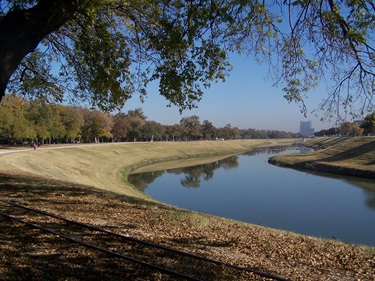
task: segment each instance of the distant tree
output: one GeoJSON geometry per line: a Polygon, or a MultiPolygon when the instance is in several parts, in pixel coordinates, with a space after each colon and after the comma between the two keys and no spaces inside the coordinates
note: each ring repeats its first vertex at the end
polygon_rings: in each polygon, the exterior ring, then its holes
{"type": "Polygon", "coordinates": [[[165,127],[160,124],[160,123],[153,121],[146,121],[144,125],[141,128],[140,132],[143,140],[148,141],[161,140],[165,132],[165,127]]]}
{"type": "Polygon", "coordinates": [[[36,137],[36,133],[33,128],[33,124],[27,117],[27,112],[30,106],[28,102],[21,98],[15,95],[10,94],[5,96],[0,106],[0,139],[8,140],[10,144],[14,144],[18,141],[27,140],[34,140],[36,137]]]}
{"type": "Polygon", "coordinates": [[[80,141],[80,137],[82,133],[81,130],[84,124],[84,121],[83,112],[81,108],[70,106],[60,106],[59,109],[61,116],[61,120],[65,128],[65,133],[64,137],[67,142],[72,142],[76,140],[80,141]]]}
{"type": "Polygon", "coordinates": [[[227,140],[234,139],[238,139],[240,136],[240,132],[238,128],[236,127],[232,127],[231,124],[226,124],[224,127],[219,129],[219,133],[220,137],[227,140]]]}
{"type": "Polygon", "coordinates": [[[338,134],[339,132],[339,128],[335,127],[327,129],[325,129],[314,133],[316,134],[313,135],[318,136],[334,136],[338,134]]]}
{"type": "Polygon", "coordinates": [[[257,139],[266,139],[268,137],[268,133],[267,130],[257,130],[255,131],[257,135],[257,139]]]}
{"type": "Polygon", "coordinates": [[[141,128],[145,125],[147,117],[145,115],[142,110],[142,109],[138,108],[134,110],[129,110],[126,116],[127,129],[128,133],[128,137],[129,141],[140,140],[142,136],[141,132],[141,128]]]}
{"type": "Polygon", "coordinates": [[[228,60],[230,52],[251,54],[259,61],[263,61],[275,67],[275,79],[282,87],[287,101],[300,103],[302,113],[306,112],[305,95],[323,76],[330,76],[326,80],[333,81],[332,90],[321,107],[329,113],[339,115],[343,106],[345,112],[366,113],[373,108],[373,86],[375,77],[374,50],[374,18],[375,6],[372,0],[338,1],[304,1],[300,0],[250,1],[220,0],[185,1],[105,0],[101,1],[81,0],[0,0],[0,100],[6,91],[44,100],[81,99],[107,111],[123,106],[137,89],[144,99],[147,85],[153,81],[159,81],[159,93],[182,110],[195,107],[203,95],[203,91],[215,81],[224,80],[231,67],[228,60]],[[55,65],[61,66],[57,71],[55,65]]]}
{"type": "Polygon", "coordinates": [[[364,119],[364,121],[361,127],[364,129],[364,134],[375,134],[375,111],[374,113],[367,115],[364,119]]]}
{"type": "Polygon", "coordinates": [[[165,132],[168,137],[168,140],[173,141],[178,141],[183,139],[183,137],[187,135],[187,129],[181,125],[180,124],[177,124],[173,125],[165,126],[166,131],[165,132]]]}
{"type": "Polygon", "coordinates": [[[217,130],[213,124],[207,120],[204,120],[202,126],[202,130],[203,138],[207,140],[209,140],[213,139],[217,137],[217,130]]]}
{"type": "Polygon", "coordinates": [[[339,131],[341,134],[354,136],[358,135],[362,135],[364,130],[356,123],[349,122],[345,122],[339,127],[339,131]]]}
{"type": "Polygon", "coordinates": [[[251,139],[253,138],[252,131],[254,131],[254,129],[242,129],[238,132],[240,133],[240,138],[243,139],[251,139]]]}
{"type": "Polygon", "coordinates": [[[66,130],[64,125],[59,111],[60,107],[56,105],[50,104],[42,103],[38,101],[32,101],[30,108],[27,115],[29,119],[34,123],[33,126],[37,134],[38,142],[44,143],[46,139],[49,143],[53,140],[59,140],[63,139],[66,134],[66,130]]]}
{"type": "Polygon", "coordinates": [[[200,122],[199,117],[196,115],[192,115],[194,116],[187,117],[183,117],[180,121],[180,125],[184,127],[185,127],[187,134],[187,138],[188,136],[189,140],[199,140],[202,136],[202,126],[200,122]]]}
{"type": "Polygon", "coordinates": [[[125,141],[127,137],[128,132],[127,127],[127,121],[126,114],[122,112],[120,112],[115,115],[113,120],[114,122],[113,127],[111,132],[115,141],[125,141]]]}
{"type": "Polygon", "coordinates": [[[83,110],[84,116],[84,126],[82,127],[82,131],[83,137],[85,137],[87,142],[99,143],[101,138],[106,141],[112,137],[111,131],[113,124],[113,120],[111,115],[101,112],[97,110],[83,110]]]}

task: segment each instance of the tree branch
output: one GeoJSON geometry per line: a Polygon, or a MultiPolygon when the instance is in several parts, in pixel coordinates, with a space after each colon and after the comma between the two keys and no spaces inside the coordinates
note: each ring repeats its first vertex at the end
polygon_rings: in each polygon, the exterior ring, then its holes
{"type": "Polygon", "coordinates": [[[9,11],[2,19],[0,23],[0,102],[5,93],[6,87],[11,76],[25,56],[32,52],[46,36],[59,28],[71,18],[78,11],[81,6],[90,2],[86,0],[40,0],[36,5],[29,9],[17,10],[9,11]]]}

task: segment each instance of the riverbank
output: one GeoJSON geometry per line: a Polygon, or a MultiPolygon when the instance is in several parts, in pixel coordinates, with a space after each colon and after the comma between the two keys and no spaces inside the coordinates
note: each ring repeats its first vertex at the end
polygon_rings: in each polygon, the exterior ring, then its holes
{"type": "MultiPolygon", "coordinates": [[[[215,157],[243,152],[254,147],[281,145],[296,142],[293,140],[279,142],[249,140],[241,141],[174,143],[143,143],[105,144],[66,149],[49,149],[0,155],[0,198],[39,208],[75,220],[109,229],[115,232],[152,242],[160,243],[171,247],[234,264],[249,267],[295,280],[371,280],[375,274],[375,249],[358,245],[350,245],[338,241],[320,239],[202,214],[179,209],[157,202],[131,187],[128,183],[123,181],[127,173],[137,168],[171,159],[185,159],[201,161],[208,157],[215,157]]],[[[65,244],[56,237],[45,237],[37,232],[25,233],[25,229],[0,217],[1,239],[0,280],[48,279],[61,280],[76,280],[78,276],[97,276],[97,280],[104,276],[114,279],[126,280],[127,269],[122,267],[121,276],[114,273],[110,263],[101,262],[105,258],[65,244]],[[75,262],[80,261],[79,267],[75,262]]],[[[241,276],[235,276],[232,280],[241,280],[241,276]]],[[[142,280],[159,280],[154,277],[142,280]]],[[[135,275],[129,280],[138,280],[135,275]]]]}
{"type": "MultiPolygon", "coordinates": [[[[86,185],[99,189],[126,195],[147,198],[143,193],[136,190],[127,182],[127,174],[135,169],[157,163],[163,164],[168,161],[173,160],[189,161],[193,164],[207,161],[214,157],[237,154],[256,147],[267,147],[275,143],[275,141],[263,140],[245,140],[241,141],[211,141],[189,142],[161,142],[127,143],[113,143],[70,145],[45,145],[39,150],[34,151],[32,148],[28,150],[1,150],[9,153],[0,155],[1,166],[0,171],[12,173],[21,173],[25,175],[31,174],[51,179],[86,185]]],[[[293,140],[279,140],[279,145],[289,145],[293,140]]]]}
{"type": "Polygon", "coordinates": [[[310,139],[305,142],[306,146],[312,147],[315,151],[304,154],[282,155],[273,157],[269,159],[269,163],[285,167],[329,173],[366,178],[375,179],[375,137],[338,137],[334,138],[318,138],[310,139]]]}

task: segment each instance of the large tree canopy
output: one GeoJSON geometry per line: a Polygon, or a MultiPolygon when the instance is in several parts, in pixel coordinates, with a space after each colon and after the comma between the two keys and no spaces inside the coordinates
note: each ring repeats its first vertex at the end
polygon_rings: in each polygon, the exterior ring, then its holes
{"type": "Polygon", "coordinates": [[[85,101],[100,109],[110,111],[121,107],[137,91],[142,99],[145,95],[148,82],[158,81],[160,94],[182,110],[195,107],[202,96],[204,91],[213,81],[224,80],[231,68],[229,61],[230,53],[235,52],[252,55],[258,60],[270,65],[276,82],[282,86],[285,98],[290,102],[297,102],[301,107],[302,112],[306,112],[304,101],[306,93],[324,77],[330,82],[331,88],[321,108],[339,118],[341,113],[366,114],[374,109],[375,71],[374,27],[375,23],[375,5],[372,0],[279,0],[267,1],[245,0],[96,0],[0,0],[0,99],[6,92],[13,92],[31,99],[85,101]]]}

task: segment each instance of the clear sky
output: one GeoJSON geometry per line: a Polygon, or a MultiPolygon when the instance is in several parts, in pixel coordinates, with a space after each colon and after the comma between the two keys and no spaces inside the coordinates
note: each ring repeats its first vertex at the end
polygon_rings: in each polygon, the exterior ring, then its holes
{"type": "Polygon", "coordinates": [[[213,85],[206,92],[202,99],[198,104],[198,109],[191,110],[187,110],[180,114],[177,107],[166,108],[168,101],[163,97],[158,94],[157,86],[149,87],[149,93],[144,103],[140,102],[138,96],[134,95],[126,104],[123,110],[124,112],[138,108],[142,108],[148,120],[156,121],[164,125],[169,125],[178,124],[183,117],[195,115],[199,116],[201,121],[207,120],[213,123],[214,127],[222,127],[229,123],[233,127],[237,127],[241,129],[246,129],[251,128],[256,129],[279,130],[294,132],[299,132],[300,121],[312,121],[312,127],[317,131],[334,126],[328,123],[323,123],[310,112],[318,107],[318,105],[327,94],[325,90],[325,85],[313,90],[309,94],[309,98],[305,101],[309,113],[306,119],[302,113],[298,105],[294,103],[289,104],[283,97],[282,86],[278,87],[273,86],[273,82],[271,78],[267,78],[268,70],[268,66],[256,63],[252,57],[233,55],[231,61],[233,68],[225,82],[219,82],[213,85]]]}

